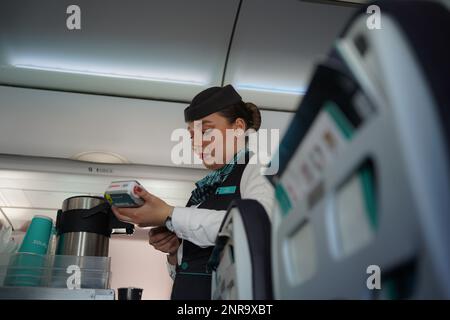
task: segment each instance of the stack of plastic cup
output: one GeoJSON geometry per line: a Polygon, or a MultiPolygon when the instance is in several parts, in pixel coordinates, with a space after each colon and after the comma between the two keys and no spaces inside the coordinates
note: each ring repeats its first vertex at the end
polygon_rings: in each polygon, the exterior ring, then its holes
{"type": "Polygon", "coordinates": [[[17,253],[12,256],[9,263],[8,270],[4,283],[5,286],[41,286],[43,281],[43,276],[46,270],[46,257],[53,227],[53,221],[50,217],[36,215],[34,216],[17,253]]]}

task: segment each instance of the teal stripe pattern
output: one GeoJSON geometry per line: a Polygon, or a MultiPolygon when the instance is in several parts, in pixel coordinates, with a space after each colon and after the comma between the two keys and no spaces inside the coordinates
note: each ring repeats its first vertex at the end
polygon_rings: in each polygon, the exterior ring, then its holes
{"type": "Polygon", "coordinates": [[[213,171],[203,178],[195,183],[196,187],[192,192],[190,201],[191,205],[196,205],[201,203],[207,199],[210,195],[214,193],[217,189],[225,180],[228,176],[233,170],[241,157],[248,152],[247,148],[243,148],[237,153],[231,161],[221,168],[213,171]]]}
{"type": "MultiPolygon", "coordinates": [[[[377,230],[378,226],[377,208],[376,203],[374,178],[374,173],[372,167],[363,166],[359,171],[359,177],[364,197],[367,217],[369,221],[372,230],[377,230]]],[[[354,126],[352,125],[334,102],[328,101],[325,106],[325,109],[335,122],[346,139],[347,140],[351,140],[354,134],[354,126]]]]}

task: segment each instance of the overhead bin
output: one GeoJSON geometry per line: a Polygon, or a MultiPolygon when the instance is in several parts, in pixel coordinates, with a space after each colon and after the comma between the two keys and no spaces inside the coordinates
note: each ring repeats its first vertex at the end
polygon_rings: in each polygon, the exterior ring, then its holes
{"type": "Polygon", "coordinates": [[[76,1],[80,11],[81,30],[68,30],[66,21],[70,15],[65,11],[73,3],[69,1],[45,1],[19,0],[4,2],[0,14],[0,84],[38,88],[168,100],[189,102],[194,95],[206,88],[221,83],[232,28],[238,5],[238,0],[221,1],[201,0],[192,1],[176,0],[130,1],[124,6],[122,0],[84,0],[76,1]]]}
{"type": "MultiPolygon", "coordinates": [[[[180,142],[171,140],[172,132],[178,128],[186,128],[183,117],[183,111],[187,104],[86,94],[68,93],[53,91],[19,88],[0,86],[0,153],[9,154],[73,159],[87,152],[100,152],[106,155],[117,155],[126,163],[167,166],[180,166],[171,161],[171,150],[180,142]]],[[[279,129],[281,137],[293,113],[262,111],[262,129],[279,129]]],[[[193,165],[181,165],[191,167],[193,165]]]]}
{"type": "Polygon", "coordinates": [[[350,7],[336,6],[317,3],[309,3],[296,0],[279,1],[275,0],[265,1],[247,0],[242,3],[231,48],[225,76],[225,83],[232,83],[246,100],[251,101],[260,106],[276,109],[294,111],[298,105],[299,100],[307,90],[307,85],[317,59],[327,54],[339,32],[348,20],[355,9],[350,7]]]}

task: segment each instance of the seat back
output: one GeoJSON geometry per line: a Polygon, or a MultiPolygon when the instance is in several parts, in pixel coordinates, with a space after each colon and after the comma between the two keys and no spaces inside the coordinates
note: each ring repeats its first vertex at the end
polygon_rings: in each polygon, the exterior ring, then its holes
{"type": "Polygon", "coordinates": [[[272,180],[276,189],[276,207],[273,217],[272,261],[275,299],[307,299],[450,298],[450,187],[449,126],[450,90],[442,90],[448,83],[450,56],[448,45],[444,48],[442,34],[450,34],[449,10],[437,3],[424,1],[391,1],[378,3],[382,14],[382,30],[369,30],[366,23],[368,16],[364,10],[356,15],[336,42],[328,58],[317,67],[305,95],[279,147],[280,171],[272,180]]]}
{"type": "Polygon", "coordinates": [[[271,225],[267,213],[261,204],[257,200],[244,199],[233,201],[228,210],[219,232],[215,247],[208,265],[212,270],[212,299],[218,300],[253,299],[259,300],[272,299],[271,242],[271,225]]]}

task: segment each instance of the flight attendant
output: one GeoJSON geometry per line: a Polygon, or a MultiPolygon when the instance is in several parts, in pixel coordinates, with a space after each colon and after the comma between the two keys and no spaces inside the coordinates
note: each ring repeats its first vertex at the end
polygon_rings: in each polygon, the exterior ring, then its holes
{"type": "Polygon", "coordinates": [[[207,270],[206,266],[214,245],[222,221],[229,205],[235,199],[253,199],[259,201],[270,215],[274,198],[273,187],[262,173],[263,166],[250,159],[255,156],[248,150],[248,133],[259,129],[261,122],[261,115],[255,104],[243,102],[241,97],[230,84],[224,87],[211,87],[197,94],[184,112],[185,121],[191,134],[193,148],[202,160],[204,165],[212,171],[196,183],[186,207],[173,207],[154,195],[142,189],[134,190],[146,201],[141,208],[113,208],[114,214],[121,220],[137,224],[142,227],[155,226],[149,233],[149,243],[157,249],[168,254],[167,259],[169,273],[174,280],[171,299],[211,299],[211,274],[207,270]],[[194,136],[199,129],[202,136],[198,145],[194,136]],[[215,135],[213,140],[208,136],[212,131],[222,133],[219,138],[215,135]],[[226,134],[228,129],[239,133],[234,135],[226,134]]]}

